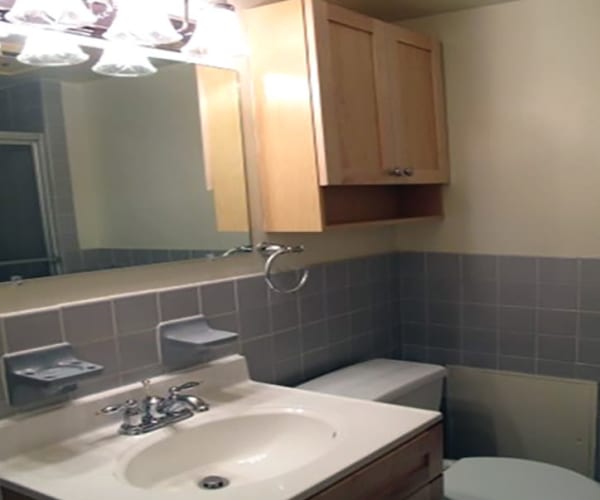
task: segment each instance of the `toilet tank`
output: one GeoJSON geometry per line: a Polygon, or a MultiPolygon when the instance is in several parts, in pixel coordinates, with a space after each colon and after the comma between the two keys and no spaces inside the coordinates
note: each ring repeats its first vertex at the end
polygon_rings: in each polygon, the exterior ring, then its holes
{"type": "Polygon", "coordinates": [[[375,359],[346,367],[306,382],[297,388],[301,389],[330,394],[431,410],[440,410],[443,386],[446,370],[443,366],[386,359],[375,359]]]}

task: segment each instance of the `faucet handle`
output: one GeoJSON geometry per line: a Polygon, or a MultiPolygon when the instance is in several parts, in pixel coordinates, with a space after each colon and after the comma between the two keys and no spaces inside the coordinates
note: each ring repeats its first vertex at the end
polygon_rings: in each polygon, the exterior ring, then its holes
{"type": "Polygon", "coordinates": [[[130,413],[134,413],[134,411],[139,409],[137,401],[129,399],[124,403],[116,405],[110,405],[103,408],[97,411],[95,415],[112,415],[117,414],[121,412],[130,413]]]}
{"type": "Polygon", "coordinates": [[[174,386],[169,388],[168,390],[169,394],[170,395],[174,396],[183,391],[191,389],[200,385],[203,382],[195,381],[189,381],[178,386],[174,386]]]}

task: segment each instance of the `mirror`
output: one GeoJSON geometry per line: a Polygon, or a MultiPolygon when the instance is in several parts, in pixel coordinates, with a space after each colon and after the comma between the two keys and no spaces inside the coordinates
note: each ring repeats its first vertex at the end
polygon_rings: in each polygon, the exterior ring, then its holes
{"type": "Polygon", "coordinates": [[[199,258],[212,258],[234,253],[250,244],[246,186],[237,73],[232,70],[168,61],[153,60],[159,71],[154,75],[138,78],[103,77],[89,70],[99,57],[94,49],[83,48],[92,56],[86,64],[60,68],[38,68],[20,64],[14,59],[19,50],[10,50],[12,37],[0,57],[0,281],[199,258]]]}

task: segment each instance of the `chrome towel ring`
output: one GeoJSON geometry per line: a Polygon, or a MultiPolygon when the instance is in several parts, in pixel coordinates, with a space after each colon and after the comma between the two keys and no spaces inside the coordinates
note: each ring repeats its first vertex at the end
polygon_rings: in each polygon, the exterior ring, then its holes
{"type": "Polygon", "coordinates": [[[267,242],[262,242],[256,246],[257,251],[266,258],[265,267],[265,280],[269,288],[275,292],[283,294],[291,294],[300,290],[307,282],[309,275],[308,269],[304,269],[297,285],[289,289],[285,289],[278,286],[273,282],[272,269],[274,262],[282,255],[293,253],[301,253],[305,250],[303,245],[295,246],[290,246],[267,242]]]}

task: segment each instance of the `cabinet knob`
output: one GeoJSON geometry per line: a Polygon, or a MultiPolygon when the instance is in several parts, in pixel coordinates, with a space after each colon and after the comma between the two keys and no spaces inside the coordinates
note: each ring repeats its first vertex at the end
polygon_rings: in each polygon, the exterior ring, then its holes
{"type": "Polygon", "coordinates": [[[394,168],[389,171],[390,176],[403,177],[409,177],[413,176],[414,172],[415,171],[411,168],[394,168]]]}

